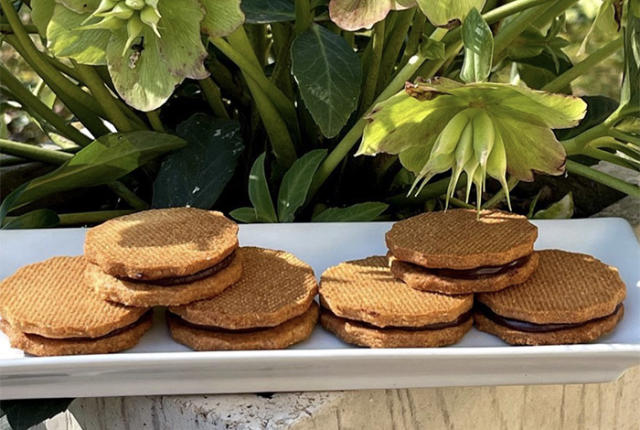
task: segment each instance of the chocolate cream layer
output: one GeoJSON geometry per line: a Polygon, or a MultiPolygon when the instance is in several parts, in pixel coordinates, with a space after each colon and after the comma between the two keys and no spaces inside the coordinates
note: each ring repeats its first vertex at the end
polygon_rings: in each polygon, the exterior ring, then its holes
{"type": "Polygon", "coordinates": [[[462,270],[442,268],[422,268],[439,277],[462,279],[481,279],[496,276],[517,268],[524,266],[530,260],[530,255],[522,257],[505,265],[497,266],[484,266],[476,268],[462,270]]]}
{"type": "Polygon", "coordinates": [[[325,312],[350,323],[358,325],[362,327],[378,330],[395,330],[414,331],[437,330],[459,326],[468,321],[472,316],[473,310],[471,309],[463,313],[453,320],[448,322],[435,323],[421,326],[389,326],[381,327],[362,321],[350,319],[338,316],[328,309],[323,307],[321,312],[325,312]]]}
{"type": "Polygon", "coordinates": [[[132,278],[123,278],[130,282],[140,283],[144,283],[162,286],[172,286],[190,283],[212,276],[229,266],[235,257],[235,251],[234,251],[219,262],[212,266],[190,275],[175,277],[170,277],[153,280],[144,280],[132,278]]]}
{"type": "Polygon", "coordinates": [[[578,323],[553,323],[539,324],[521,320],[505,317],[496,313],[486,305],[482,303],[476,302],[474,306],[476,312],[480,313],[495,323],[518,331],[537,333],[541,333],[580,327],[593,322],[603,320],[615,314],[620,310],[622,303],[618,304],[614,311],[610,314],[604,316],[578,323]]]}
{"type": "Polygon", "coordinates": [[[217,326],[209,325],[201,325],[192,323],[175,314],[171,312],[167,311],[166,314],[167,319],[170,319],[182,325],[192,328],[200,330],[213,331],[217,332],[234,334],[247,333],[254,333],[275,328],[278,326],[268,327],[260,327],[240,329],[230,329],[217,326]]]}

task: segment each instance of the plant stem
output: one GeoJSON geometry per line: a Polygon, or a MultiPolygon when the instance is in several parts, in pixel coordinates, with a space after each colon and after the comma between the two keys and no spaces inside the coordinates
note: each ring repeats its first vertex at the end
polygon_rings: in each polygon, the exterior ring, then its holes
{"type": "Polygon", "coordinates": [[[455,197],[450,197],[449,199],[449,203],[456,207],[470,209],[476,209],[476,207],[455,197]]]}
{"type": "Polygon", "coordinates": [[[360,105],[360,115],[369,108],[374,99],[376,90],[384,46],[385,34],[385,20],[382,20],[374,25],[371,38],[371,53],[367,58],[368,61],[365,68],[366,72],[366,78],[362,89],[360,105]]]}
{"type": "MultiPolygon", "coordinates": [[[[0,26],[0,33],[3,34],[13,34],[13,30],[9,24],[1,23],[0,26]]],[[[38,34],[37,26],[33,25],[24,25],[25,31],[31,34],[38,34]]]]}
{"type": "Polygon", "coordinates": [[[159,116],[159,109],[157,109],[150,111],[146,112],[146,115],[154,131],[161,132],[165,132],[165,129],[163,124],[159,116]]]}
{"type": "Polygon", "coordinates": [[[296,16],[295,27],[295,34],[298,35],[304,32],[309,29],[313,21],[313,14],[312,16],[309,0],[295,0],[295,12],[296,16]]]}
{"type": "Polygon", "coordinates": [[[0,139],[0,152],[3,153],[46,163],[59,165],[72,158],[72,154],[67,153],[60,151],[45,149],[34,145],[17,142],[5,139],[0,139]]]}
{"type": "Polygon", "coordinates": [[[58,225],[76,225],[95,224],[103,222],[110,219],[129,214],[135,212],[132,210],[108,210],[104,211],[84,212],[75,213],[59,214],[58,215],[60,221],[58,225]]]}
{"type": "MultiPolygon", "coordinates": [[[[450,179],[451,178],[447,177],[432,183],[427,184],[420,192],[417,196],[408,196],[406,193],[398,194],[387,199],[386,202],[395,205],[402,205],[419,203],[424,202],[430,199],[438,197],[446,193],[449,185],[450,179]]],[[[466,180],[463,175],[455,188],[460,189],[466,185],[466,180]]]]}
{"type": "Polygon", "coordinates": [[[618,37],[595,51],[582,61],[578,63],[542,87],[542,91],[557,92],[561,90],[571,83],[575,79],[585,73],[590,71],[593,67],[613,54],[622,47],[623,41],[623,37],[618,37]]]}
{"type": "Polygon", "coordinates": [[[419,12],[415,13],[412,25],[409,33],[402,60],[400,64],[402,66],[406,65],[411,57],[416,54],[418,47],[421,38],[426,25],[426,16],[419,12]]]}
{"type": "MultiPolygon", "coordinates": [[[[504,200],[506,196],[506,192],[502,188],[481,206],[484,209],[489,209],[493,208],[499,204],[504,200]]],[[[507,180],[507,186],[510,192],[516,187],[519,182],[519,180],[512,176],[507,180]]]]}
{"type": "Polygon", "coordinates": [[[382,91],[388,83],[394,71],[394,67],[398,62],[399,56],[407,34],[411,25],[413,18],[416,13],[416,8],[403,11],[396,12],[397,18],[389,36],[386,39],[384,43],[385,47],[384,52],[380,66],[380,70],[378,79],[377,92],[382,91]]]}
{"type": "Polygon", "coordinates": [[[609,130],[610,137],[611,136],[620,140],[632,143],[636,145],[640,146],[640,136],[635,136],[621,131],[614,128],[613,128],[609,130]]]}
{"type": "Polygon", "coordinates": [[[608,135],[610,131],[609,127],[604,123],[597,125],[570,139],[559,142],[566,148],[567,155],[571,155],[580,154],[588,143],[601,137],[608,135]]]}
{"type": "Polygon", "coordinates": [[[220,89],[213,81],[211,78],[206,78],[198,81],[198,82],[206,99],[214,114],[218,117],[228,119],[229,116],[222,101],[220,89]]]}
{"type": "Polygon", "coordinates": [[[55,113],[37,97],[33,94],[18,81],[4,66],[0,65],[0,84],[7,87],[15,97],[22,105],[25,110],[30,111],[40,116],[50,124],[63,136],[73,141],[80,146],[85,146],[91,142],[91,140],[55,113]]]}
{"type": "Polygon", "coordinates": [[[537,17],[551,7],[550,2],[531,9],[524,11],[510,21],[506,24],[500,27],[494,39],[494,64],[498,62],[500,58],[500,55],[537,17]]]}
{"type": "Polygon", "coordinates": [[[127,203],[133,208],[137,210],[144,210],[149,208],[148,204],[122,183],[118,181],[115,181],[108,184],[109,188],[113,191],[127,203]]]}
{"type": "Polygon", "coordinates": [[[594,169],[571,160],[567,160],[566,166],[567,172],[582,176],[610,187],[633,197],[640,198],[640,187],[636,185],[630,184],[620,179],[600,171],[594,169]]]}
{"type": "Polygon", "coordinates": [[[115,126],[118,131],[123,132],[130,132],[136,129],[129,121],[125,114],[121,111],[112,95],[105,86],[102,80],[94,69],[90,66],[74,62],[74,65],[80,76],[104,111],[108,120],[115,126]]]}

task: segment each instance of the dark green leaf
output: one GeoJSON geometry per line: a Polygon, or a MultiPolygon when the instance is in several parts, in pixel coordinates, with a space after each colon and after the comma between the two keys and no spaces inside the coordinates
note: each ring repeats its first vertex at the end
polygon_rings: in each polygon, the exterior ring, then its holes
{"type": "Polygon", "coordinates": [[[420,45],[420,54],[428,59],[436,60],[445,59],[445,45],[443,42],[428,38],[426,42],[420,45]]]}
{"type": "Polygon", "coordinates": [[[321,162],[327,154],[327,150],[323,149],[317,149],[309,152],[297,160],[285,174],[279,189],[278,200],[278,213],[280,222],[293,222],[296,211],[304,204],[314,175],[321,162]]]}
{"type": "Polygon", "coordinates": [[[469,13],[464,21],[462,29],[462,35],[464,46],[464,61],[460,75],[461,79],[468,83],[485,81],[488,77],[490,73],[493,59],[493,51],[494,47],[493,36],[490,28],[477,9],[473,8],[469,13]]]}
{"type": "Polygon", "coordinates": [[[622,88],[620,104],[623,115],[629,115],[633,114],[637,115],[640,111],[640,12],[640,8],[637,1],[629,1],[626,21],[624,29],[624,57],[625,61],[624,70],[624,79],[622,88]]]}
{"type": "Polygon", "coordinates": [[[271,197],[265,173],[265,153],[262,153],[255,161],[252,167],[249,178],[249,198],[255,209],[257,220],[263,222],[277,222],[277,218],[271,197]]]}
{"type": "Polygon", "coordinates": [[[26,430],[33,426],[38,424],[66,410],[73,399],[67,398],[59,399],[40,399],[18,400],[8,400],[0,401],[0,411],[2,415],[6,415],[6,419],[13,430],[26,430]]]}
{"type": "Polygon", "coordinates": [[[56,212],[48,209],[38,209],[28,212],[9,221],[1,227],[4,229],[21,229],[44,228],[54,227],[58,225],[60,220],[56,212]]]}
{"type": "Polygon", "coordinates": [[[153,200],[153,207],[173,207],[190,206],[205,209],[211,208],[215,203],[234,173],[238,158],[244,149],[239,122],[215,119],[198,112],[177,126],[177,134],[188,142],[187,146],[167,156],[163,162],[154,183],[153,200]]]}
{"type": "Polygon", "coordinates": [[[616,110],[618,103],[613,99],[603,96],[585,96],[581,98],[587,103],[587,111],[585,116],[576,127],[567,129],[560,129],[555,131],[556,137],[561,140],[566,140],[574,137],[595,126],[600,124],[616,110]]]}
{"type": "Polygon", "coordinates": [[[534,215],[533,219],[567,219],[572,217],[574,212],[574,204],[573,197],[571,191],[560,200],[554,203],[547,208],[539,211],[534,215]]]}
{"type": "Polygon", "coordinates": [[[243,0],[241,6],[246,18],[246,22],[252,24],[264,24],[276,22],[292,21],[295,20],[295,6],[293,0],[243,0]]]}
{"type": "Polygon", "coordinates": [[[313,25],[310,29],[298,36],[294,41],[291,48],[292,62],[292,72],[300,88],[301,96],[307,108],[323,133],[327,137],[335,137],[344,126],[357,105],[361,86],[362,74],[360,59],[343,37],[334,33],[319,25],[313,25]]]}
{"type": "Polygon", "coordinates": [[[389,205],[379,202],[366,202],[343,208],[329,208],[314,216],[312,220],[315,222],[356,222],[373,221],[388,208],[389,205]]]}
{"type": "Polygon", "coordinates": [[[137,132],[110,134],[102,136],[78,152],[75,156],[55,170],[31,181],[20,187],[7,196],[0,206],[0,223],[9,210],[21,204],[38,199],[49,194],[76,188],[94,186],[109,183],[129,173],[162,153],[182,147],[186,142],[179,137],[163,133],[147,131],[135,131],[137,132]]]}
{"type": "Polygon", "coordinates": [[[251,207],[242,207],[244,208],[239,208],[231,211],[229,214],[231,217],[240,222],[247,223],[254,223],[258,222],[258,220],[255,209],[251,207]]]}

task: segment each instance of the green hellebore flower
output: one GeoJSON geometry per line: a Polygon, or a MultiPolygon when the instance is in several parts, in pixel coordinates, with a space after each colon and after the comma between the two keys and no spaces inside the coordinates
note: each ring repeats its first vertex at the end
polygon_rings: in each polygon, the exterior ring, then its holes
{"type": "Polygon", "coordinates": [[[452,169],[452,175],[447,194],[447,201],[453,195],[462,172],[468,176],[466,198],[468,202],[471,185],[475,185],[479,207],[487,175],[499,181],[509,200],[506,173],[522,181],[533,181],[534,171],[558,176],[564,172],[566,152],[551,130],[575,126],[586,114],[586,103],[577,97],[549,93],[501,83],[480,83],[464,84],[445,78],[438,78],[407,85],[406,90],[375,106],[368,118],[361,145],[356,155],[373,155],[380,153],[398,154],[404,167],[416,174],[413,190],[419,185],[418,191],[435,175],[452,169]]]}
{"type": "Polygon", "coordinates": [[[93,65],[107,65],[116,91],[130,105],[142,111],[154,110],[163,104],[185,78],[202,79],[209,75],[203,63],[207,53],[202,41],[201,31],[213,37],[229,34],[244,22],[244,15],[240,9],[240,0],[32,0],[31,4],[35,23],[39,31],[47,40],[47,47],[55,56],[72,58],[79,63],[93,65]]]}

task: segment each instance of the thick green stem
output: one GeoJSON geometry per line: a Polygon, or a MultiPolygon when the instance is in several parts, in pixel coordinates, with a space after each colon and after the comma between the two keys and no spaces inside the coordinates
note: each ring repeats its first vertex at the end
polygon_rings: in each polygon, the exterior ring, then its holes
{"type": "Polygon", "coordinates": [[[154,131],[161,132],[165,132],[165,129],[163,124],[159,116],[159,111],[160,110],[156,109],[145,113],[154,131]]]}
{"type": "Polygon", "coordinates": [[[407,34],[411,25],[413,18],[416,13],[416,8],[405,10],[406,11],[396,12],[397,18],[391,32],[385,41],[385,48],[380,67],[377,90],[378,92],[384,89],[393,73],[395,65],[398,63],[399,56],[407,34]]]}
{"type": "Polygon", "coordinates": [[[426,23],[426,16],[419,12],[414,15],[413,21],[407,40],[401,63],[401,66],[405,66],[408,62],[411,57],[416,54],[420,40],[425,29],[426,23]]]}
{"type": "Polygon", "coordinates": [[[24,109],[40,116],[56,129],[61,135],[73,141],[78,145],[85,146],[91,142],[91,140],[55,113],[37,97],[33,94],[18,81],[4,66],[0,65],[0,85],[7,87],[10,91],[22,105],[24,109]]]}
{"type": "MultiPolygon", "coordinates": [[[[482,209],[489,209],[493,208],[502,202],[506,198],[506,194],[505,190],[501,188],[501,189],[482,205],[482,209]]],[[[519,180],[513,177],[509,177],[507,181],[507,186],[509,191],[512,191],[516,187],[519,182],[519,180]]]]}
{"type": "Polygon", "coordinates": [[[100,223],[110,219],[129,214],[135,212],[132,210],[107,210],[105,211],[82,212],[76,213],[58,214],[59,220],[60,220],[59,225],[63,226],[70,225],[83,225],[100,223]]]}
{"type": "Polygon", "coordinates": [[[561,141],[561,143],[565,148],[567,155],[574,155],[579,154],[583,151],[584,147],[592,141],[601,137],[609,135],[610,129],[606,124],[603,123],[589,129],[575,137],[567,140],[561,141]]]}
{"type": "Polygon", "coordinates": [[[6,139],[0,139],[0,153],[12,155],[25,158],[31,160],[39,161],[50,164],[61,164],[73,157],[73,155],[65,152],[46,149],[33,145],[11,141],[6,139]]]}
{"type": "Polygon", "coordinates": [[[296,16],[295,27],[295,34],[298,35],[306,31],[311,25],[313,21],[313,14],[312,16],[309,0],[295,0],[295,12],[296,16]]]}
{"type": "MultiPolygon", "coordinates": [[[[0,33],[3,34],[13,34],[13,30],[9,24],[1,23],[0,26],[0,33]]],[[[25,30],[27,33],[34,34],[38,34],[37,26],[33,25],[24,25],[25,30]]]]}
{"type": "Polygon", "coordinates": [[[551,3],[546,3],[534,8],[524,11],[500,28],[494,39],[494,63],[499,61],[501,53],[541,14],[551,7],[551,3]]]}
{"type": "Polygon", "coordinates": [[[594,169],[571,160],[567,160],[566,167],[567,171],[574,174],[585,177],[631,196],[638,198],[640,198],[640,187],[636,185],[628,183],[620,179],[600,171],[594,169]]]}
{"type": "Polygon", "coordinates": [[[229,115],[225,108],[223,101],[222,101],[220,88],[215,84],[211,78],[206,78],[198,81],[202,90],[204,96],[212,110],[214,114],[218,117],[228,119],[229,115]]]}
{"type": "Polygon", "coordinates": [[[385,21],[383,20],[374,25],[371,38],[371,54],[367,56],[368,62],[364,68],[366,71],[366,76],[362,91],[360,106],[360,113],[362,113],[369,108],[375,97],[375,92],[376,90],[384,46],[385,34],[385,21]]]}
{"type": "MultiPolygon", "coordinates": [[[[417,196],[410,196],[405,193],[395,195],[385,200],[392,205],[403,205],[421,203],[431,199],[439,197],[446,193],[449,185],[450,179],[451,178],[447,177],[432,183],[427,184],[420,192],[417,196]]],[[[458,189],[463,188],[466,184],[466,180],[464,176],[462,176],[456,187],[458,189]]]]}
{"type": "Polygon", "coordinates": [[[137,210],[144,210],[149,208],[148,204],[122,183],[118,181],[107,183],[108,187],[133,208],[137,210]]]}
{"type": "Polygon", "coordinates": [[[576,78],[592,70],[593,67],[613,54],[621,48],[623,43],[623,37],[618,37],[595,51],[582,61],[578,63],[545,85],[542,90],[550,92],[557,92],[561,90],[571,83],[576,78]]]}
{"type": "Polygon", "coordinates": [[[120,109],[111,94],[98,74],[91,66],[80,64],[74,62],[75,67],[85,84],[94,96],[96,101],[101,105],[102,109],[106,114],[107,119],[115,126],[118,131],[123,132],[128,132],[136,130],[127,117],[120,109]]]}

